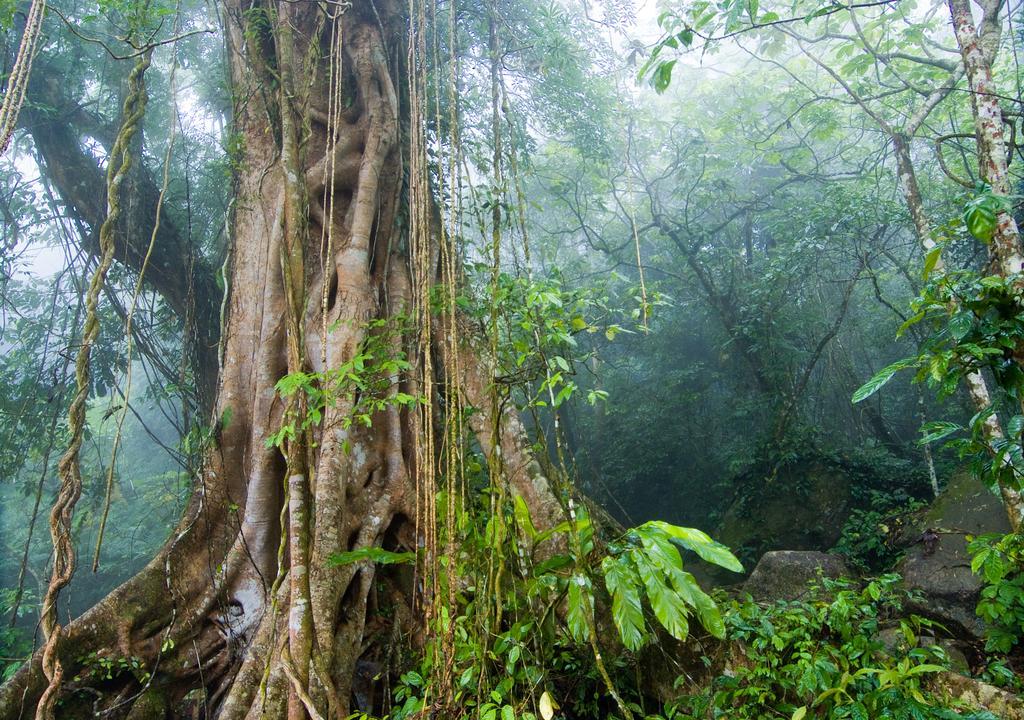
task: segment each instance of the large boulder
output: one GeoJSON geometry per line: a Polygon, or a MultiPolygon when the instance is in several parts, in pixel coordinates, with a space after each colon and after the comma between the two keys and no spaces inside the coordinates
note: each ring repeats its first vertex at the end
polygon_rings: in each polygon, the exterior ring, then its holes
{"type": "Polygon", "coordinates": [[[823,577],[833,579],[849,575],[849,570],[841,556],[815,551],[772,551],[764,554],[742,588],[756,600],[761,601],[788,600],[798,600],[808,593],[809,586],[823,577]]]}
{"type": "Polygon", "coordinates": [[[959,473],[952,478],[946,488],[919,521],[910,539],[913,544],[896,569],[903,577],[905,587],[919,595],[920,599],[909,602],[908,610],[940,622],[956,635],[969,639],[981,638],[984,627],[974,612],[981,590],[981,580],[971,572],[966,536],[990,533],[1006,533],[1011,530],[1001,500],[969,473],[959,473]]]}
{"type": "Polygon", "coordinates": [[[749,492],[741,493],[740,498],[727,509],[715,534],[715,538],[747,558],[758,558],[765,552],[773,550],[826,550],[835,544],[853,505],[851,475],[835,465],[824,461],[815,460],[795,462],[777,469],[772,476],[757,478],[749,492]]]}

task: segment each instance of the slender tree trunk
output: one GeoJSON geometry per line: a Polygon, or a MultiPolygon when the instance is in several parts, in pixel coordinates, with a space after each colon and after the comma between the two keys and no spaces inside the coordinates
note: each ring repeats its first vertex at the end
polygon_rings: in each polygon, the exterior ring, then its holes
{"type": "MultiPolygon", "coordinates": [[[[892,134],[900,185],[920,243],[925,253],[932,251],[936,245],[932,233],[932,229],[925,210],[906,138],[899,134],[892,134]]],[[[991,406],[992,400],[984,377],[979,371],[972,371],[965,376],[965,383],[970,401],[977,412],[988,410],[991,406]]],[[[1001,480],[999,488],[1011,527],[1015,530],[1020,527],[1024,514],[1024,500],[1020,492],[1001,480]]],[[[998,418],[993,412],[986,417],[983,427],[984,438],[989,442],[1001,440],[1005,437],[998,418]]],[[[933,267],[933,273],[941,275],[946,271],[941,256],[933,267]]]]}
{"type": "MultiPolygon", "coordinates": [[[[980,175],[996,196],[1006,197],[1011,194],[1011,183],[1008,171],[1007,147],[1004,137],[1002,112],[999,106],[997,87],[993,81],[990,56],[986,53],[974,25],[969,0],[948,0],[954,31],[961,53],[967,77],[975,128],[980,175]]],[[[1002,276],[1009,277],[1020,274],[1024,268],[1024,257],[1022,253],[1020,233],[1012,213],[1000,212],[997,217],[997,225],[991,244],[992,253],[1002,276]]],[[[991,13],[993,21],[997,20],[999,3],[991,7],[985,6],[986,13],[991,13]]]]}
{"type": "MultiPolygon", "coordinates": [[[[1011,195],[1011,185],[1008,170],[1007,150],[1003,132],[1002,112],[999,106],[997,90],[993,81],[991,66],[995,48],[987,52],[973,22],[969,0],[948,0],[954,32],[960,49],[967,78],[975,127],[980,176],[990,187],[994,195],[1004,197],[1011,195]]],[[[1002,277],[1019,277],[1024,267],[1019,229],[1011,212],[1000,212],[997,216],[997,223],[989,251],[1002,277]]],[[[1000,488],[1013,530],[1018,531],[1024,518],[1024,500],[1020,492],[1001,483],[1000,488]]],[[[984,22],[997,23],[999,3],[983,3],[984,22]]],[[[1014,353],[1017,364],[1024,364],[1024,354],[1019,347],[1014,353]]],[[[987,420],[985,433],[998,431],[997,439],[1003,438],[1003,432],[997,427],[991,431],[987,420]]],[[[996,422],[992,415],[988,419],[996,422]]]]}
{"type": "MultiPolygon", "coordinates": [[[[323,423],[275,448],[266,441],[286,423],[301,421],[302,403],[282,399],[274,387],[289,372],[315,373],[348,363],[368,339],[370,322],[391,323],[414,308],[414,278],[404,217],[412,217],[403,185],[407,102],[403,98],[407,29],[398,2],[335,4],[226,1],[225,8],[237,130],[244,139],[233,225],[229,299],[215,411],[217,430],[185,515],[169,542],[144,570],[64,629],[58,647],[65,674],[62,711],[71,717],[82,704],[116,710],[112,717],[176,717],[195,712],[220,718],[345,718],[352,708],[357,665],[381,662],[390,631],[371,619],[382,605],[409,606],[409,586],[378,573],[370,561],[332,568],[331,554],[366,547],[417,549],[417,442],[416,413],[391,404],[373,413],[370,426],[349,422],[357,400],[343,398],[324,409],[323,423]],[[126,672],[101,682],[90,676],[89,652],[111,659],[136,658],[151,676],[143,682],[126,672]],[[331,72],[342,72],[337,102],[329,102],[331,72]]],[[[512,409],[495,421],[488,400],[494,370],[472,340],[417,350],[416,341],[398,332],[384,338],[392,353],[414,359],[429,351],[440,357],[439,368],[459,367],[457,377],[426,376],[419,362],[404,376],[389,378],[390,387],[420,397],[423,384],[453,383],[476,410],[469,423],[486,453],[500,447],[509,486],[525,499],[539,527],[559,521],[561,507],[529,448],[522,425],[512,409]]],[[[0,690],[0,720],[29,716],[44,683],[37,656],[0,690]]]]}

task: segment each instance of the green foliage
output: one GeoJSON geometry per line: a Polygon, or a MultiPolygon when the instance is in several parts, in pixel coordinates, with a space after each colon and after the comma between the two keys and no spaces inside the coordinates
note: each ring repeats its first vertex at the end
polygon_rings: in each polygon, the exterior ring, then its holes
{"type": "Polygon", "coordinates": [[[415,562],[416,557],[415,553],[407,552],[396,552],[388,551],[378,547],[370,547],[356,550],[333,554],[329,559],[330,564],[336,566],[342,566],[368,560],[373,563],[385,565],[392,564],[410,564],[415,562]]]}
{"type": "Polygon", "coordinates": [[[742,566],[729,550],[700,531],[651,520],[629,531],[617,542],[613,542],[601,564],[606,586],[612,599],[612,616],[624,646],[631,651],[637,651],[651,639],[642,611],[641,598],[645,597],[659,624],[675,638],[685,640],[689,632],[689,618],[694,612],[706,631],[719,639],[724,638],[725,630],[718,608],[712,599],[701,589],[692,575],[684,570],[681,556],[673,543],[695,552],[705,560],[735,572],[742,572],[742,566]]]}
{"type": "Polygon", "coordinates": [[[283,399],[300,394],[305,397],[304,413],[291,407],[280,429],[265,440],[268,447],[280,447],[287,441],[322,423],[328,408],[343,408],[347,410],[340,420],[341,427],[346,430],[355,423],[367,427],[372,425],[373,416],[390,406],[412,407],[420,400],[413,396],[395,389],[397,379],[411,368],[399,343],[408,322],[402,315],[386,320],[374,320],[364,325],[365,336],[357,352],[340,366],[320,372],[296,372],[285,375],[276,383],[276,390],[283,399]]]}
{"type": "Polygon", "coordinates": [[[922,632],[933,628],[926,619],[902,616],[903,595],[897,588],[900,577],[887,574],[859,588],[849,581],[823,581],[807,601],[780,601],[766,606],[747,600],[733,601],[724,614],[728,633],[741,657],[732,663],[732,671],[717,678],[714,687],[705,694],[685,698],[662,716],[671,719],[717,717],[741,720],[771,717],[850,719],[888,718],[914,720],[972,717],[991,718],[989,714],[962,715],[946,707],[927,691],[927,677],[946,668],[949,663],[941,647],[921,643],[922,632]],[[897,633],[896,647],[886,646],[879,632],[891,627],[897,633]]]}
{"type": "Polygon", "coordinates": [[[1013,212],[1013,202],[1014,198],[994,195],[989,187],[984,184],[978,188],[974,197],[967,201],[964,207],[963,218],[965,226],[972,236],[985,243],[991,242],[997,227],[999,213],[1013,212]]]}
{"type": "MultiPolygon", "coordinates": [[[[438,609],[436,635],[414,665],[400,677],[389,716],[393,720],[416,717],[441,691],[439,683],[450,682],[450,698],[456,705],[445,717],[475,719],[516,717],[525,720],[552,717],[556,703],[564,706],[566,718],[617,718],[617,708],[610,703],[591,648],[597,624],[596,613],[606,613],[610,602],[612,619],[628,652],[657,641],[653,623],[680,640],[686,637],[693,617],[714,637],[724,637],[725,627],[716,604],[684,570],[677,544],[732,568],[741,567],[728,550],[699,531],[658,522],[645,523],[606,544],[597,536],[586,507],[575,508],[575,519],[538,532],[522,498],[506,499],[496,506],[490,489],[478,494],[470,507],[457,511],[455,565],[443,554],[436,592],[443,598],[452,582],[458,606],[438,609]],[[436,667],[436,643],[449,642],[446,667],[436,667]]],[[[359,551],[347,554],[346,561],[409,561],[412,554],[380,551],[359,551]]],[[[605,648],[603,663],[614,676],[625,667],[630,653],[614,653],[605,648]]],[[[621,676],[620,692],[626,697],[635,697],[634,677],[621,676]]],[[[445,498],[438,497],[438,507],[445,507],[445,498]]]]}
{"type": "MultiPolygon", "coordinates": [[[[9,679],[32,653],[33,647],[31,636],[20,627],[10,627],[8,622],[15,602],[15,590],[11,588],[0,588],[0,684],[9,679]]],[[[18,612],[19,617],[29,616],[36,612],[36,604],[29,591],[22,599],[18,612]]]]}
{"type": "MultiPolygon", "coordinates": [[[[593,340],[584,340],[600,333],[610,342],[620,333],[633,334],[627,326],[634,324],[640,312],[629,315],[613,306],[608,295],[595,288],[572,289],[557,271],[546,278],[529,279],[501,273],[496,292],[487,287],[489,267],[481,264],[472,268],[476,287],[485,288],[476,295],[470,292],[459,294],[454,300],[462,311],[484,323],[488,321],[493,310],[499,318],[498,358],[500,383],[518,388],[528,394],[526,405],[531,408],[557,408],[574,397],[579,389],[575,376],[578,368],[594,357],[593,340]]],[[[606,391],[595,389],[586,394],[591,405],[609,398],[606,391]]],[[[648,313],[665,302],[658,294],[649,299],[648,313]]],[[[435,303],[440,303],[443,287],[435,291],[435,303]]]]}
{"type": "Polygon", "coordinates": [[[149,681],[151,674],[145,667],[141,659],[135,656],[127,657],[108,655],[93,651],[84,656],[78,658],[81,669],[74,679],[78,681],[88,679],[96,681],[112,680],[122,675],[129,674],[139,683],[144,685],[149,681]]]}
{"type": "Polygon", "coordinates": [[[971,570],[982,578],[983,586],[977,609],[977,615],[984,620],[986,628],[986,650],[1005,654],[1010,652],[1024,639],[1024,536],[1011,533],[1006,535],[986,535],[969,538],[968,549],[972,556],[971,570]]]}
{"type": "Polygon", "coordinates": [[[926,507],[926,503],[909,495],[901,489],[890,491],[868,490],[868,507],[852,509],[844,525],[840,538],[833,549],[843,555],[854,565],[865,570],[879,571],[891,567],[900,554],[894,542],[900,535],[900,530],[914,513],[926,507]]]}
{"type": "Polygon", "coordinates": [[[914,366],[916,363],[916,358],[902,359],[883,368],[879,371],[853,394],[852,398],[852,402],[857,403],[861,402],[871,396],[883,387],[895,376],[898,371],[914,366]]]}

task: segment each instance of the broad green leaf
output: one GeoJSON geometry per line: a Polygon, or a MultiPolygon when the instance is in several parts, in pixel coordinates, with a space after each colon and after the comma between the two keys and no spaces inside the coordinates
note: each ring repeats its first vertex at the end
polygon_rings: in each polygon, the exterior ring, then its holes
{"type": "Polygon", "coordinates": [[[961,311],[954,314],[949,320],[947,326],[950,335],[957,341],[962,340],[971,330],[973,326],[973,317],[969,312],[961,311]]]}
{"type": "Polygon", "coordinates": [[[968,202],[964,209],[963,218],[968,231],[977,239],[986,243],[990,242],[994,236],[997,225],[998,204],[991,202],[992,195],[983,195],[968,202]]]}
{"type": "Polygon", "coordinates": [[[727,547],[715,541],[705,533],[696,529],[677,526],[660,521],[651,521],[640,527],[649,526],[654,527],[662,531],[674,542],[694,552],[704,560],[734,572],[743,572],[743,566],[727,547]]]}
{"type": "Polygon", "coordinates": [[[537,532],[532,522],[529,509],[521,495],[515,495],[514,500],[514,513],[517,524],[519,528],[529,539],[533,540],[537,537],[537,532]]]}
{"type": "Polygon", "coordinates": [[[632,564],[627,558],[616,558],[608,556],[601,562],[606,586],[612,598],[612,617],[625,647],[632,651],[638,651],[643,645],[646,638],[646,626],[643,615],[639,590],[641,581],[632,564]]]}
{"type": "Polygon", "coordinates": [[[901,370],[912,366],[917,363],[917,358],[904,358],[889,365],[879,371],[853,394],[852,399],[852,403],[858,403],[868,398],[888,383],[895,374],[901,370]]]}
{"type": "Polygon", "coordinates": [[[917,443],[921,445],[927,444],[944,438],[964,428],[955,423],[942,421],[934,421],[926,424],[922,427],[923,436],[917,443]]]}
{"type": "Polygon", "coordinates": [[[648,522],[635,530],[651,560],[668,575],[672,570],[682,570],[682,560],[678,551],[670,542],[667,533],[648,522]]]}
{"type": "Polygon", "coordinates": [[[593,607],[592,588],[589,578],[580,574],[574,574],[569,580],[567,618],[570,633],[574,640],[579,643],[589,642],[590,637],[590,627],[593,616],[593,607]]]}
{"type": "MultiPolygon", "coordinates": [[[[558,525],[542,532],[536,535],[535,543],[541,543],[558,533],[568,533],[572,527],[568,521],[564,521],[558,525]]],[[[576,531],[582,533],[590,527],[590,521],[588,516],[578,516],[575,525],[576,531]]]]}
{"type": "Polygon", "coordinates": [[[679,579],[673,574],[673,583],[680,594],[684,594],[680,588],[685,586],[689,593],[687,599],[696,610],[699,621],[708,633],[719,639],[724,639],[726,634],[726,627],[720,611],[713,599],[702,590],[692,574],[682,571],[678,573],[679,579]],[[686,585],[679,585],[680,580],[686,585]]]}
{"type": "Polygon", "coordinates": [[[671,586],[684,603],[695,609],[701,623],[710,634],[721,639],[725,634],[725,626],[716,604],[700,587],[693,575],[682,570],[682,562],[677,550],[662,537],[650,533],[640,535],[647,556],[669,580],[671,586]]]}
{"type": "Polygon", "coordinates": [[[550,572],[554,572],[573,564],[573,557],[566,555],[556,555],[536,565],[533,570],[534,577],[539,577],[544,574],[550,572]]]}
{"type": "Polygon", "coordinates": [[[935,268],[938,263],[941,256],[942,249],[942,245],[936,245],[926,254],[923,272],[923,277],[926,281],[935,268]]]}
{"type": "Polygon", "coordinates": [[[672,71],[677,61],[672,60],[659,63],[654,72],[651,78],[651,83],[656,92],[660,94],[664,92],[669,86],[671,82],[672,71]]]}
{"type": "Polygon", "coordinates": [[[667,586],[663,574],[642,549],[636,549],[629,552],[643,582],[647,597],[655,616],[661,625],[674,637],[680,640],[685,640],[688,634],[689,626],[686,617],[686,609],[679,595],[667,586]]]}

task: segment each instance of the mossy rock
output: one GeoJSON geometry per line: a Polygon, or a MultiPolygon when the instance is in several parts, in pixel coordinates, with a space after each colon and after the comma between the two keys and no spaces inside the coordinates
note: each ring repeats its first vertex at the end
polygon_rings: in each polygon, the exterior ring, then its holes
{"type": "Polygon", "coordinates": [[[810,591],[811,585],[819,582],[823,578],[834,579],[849,576],[849,570],[842,556],[815,551],[771,551],[764,554],[743,586],[743,590],[747,592],[757,601],[772,602],[779,600],[794,601],[804,598],[810,591]]]}
{"type": "Polygon", "coordinates": [[[987,711],[1004,720],[1024,720],[1024,701],[1017,695],[965,676],[951,672],[938,673],[933,682],[933,690],[941,696],[955,700],[972,709],[980,711],[987,711]]]}
{"type": "MultiPolygon", "coordinates": [[[[750,571],[765,552],[776,550],[828,550],[838,541],[844,523],[853,507],[851,476],[836,465],[822,460],[797,462],[783,467],[772,476],[760,479],[753,492],[746,493],[728,508],[714,537],[738,553],[750,571]]],[[[737,577],[727,579],[736,582],[737,577]]]]}
{"type": "Polygon", "coordinates": [[[984,629],[975,612],[981,588],[980,579],[971,572],[966,536],[992,533],[1008,533],[1010,528],[1001,500],[970,473],[962,472],[954,475],[938,498],[920,518],[907,540],[911,545],[896,570],[903,576],[905,587],[921,596],[920,600],[911,602],[907,607],[911,611],[937,620],[958,636],[971,640],[981,638],[984,629]],[[926,530],[931,540],[925,541],[926,530]]]}

